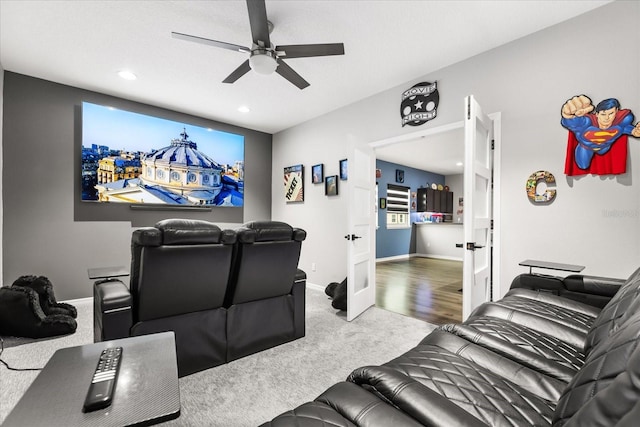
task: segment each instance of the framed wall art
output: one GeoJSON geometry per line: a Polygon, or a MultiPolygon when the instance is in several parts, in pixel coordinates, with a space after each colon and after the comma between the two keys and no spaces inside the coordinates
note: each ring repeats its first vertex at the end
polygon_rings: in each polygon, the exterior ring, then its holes
{"type": "Polygon", "coordinates": [[[346,159],[342,159],[344,160],[340,160],[339,164],[340,176],[340,180],[347,180],[348,178],[348,160],[346,159]]]}
{"type": "Polygon", "coordinates": [[[324,182],[324,171],[323,164],[319,164],[312,166],[312,183],[315,184],[320,184],[324,182]]]}
{"type": "Polygon", "coordinates": [[[338,195],[338,175],[333,175],[331,176],[327,176],[325,179],[325,195],[330,196],[338,195]]]}
{"type": "Polygon", "coordinates": [[[284,182],[285,198],[287,203],[292,202],[304,202],[304,196],[303,165],[299,165],[290,166],[284,168],[284,182]]]}

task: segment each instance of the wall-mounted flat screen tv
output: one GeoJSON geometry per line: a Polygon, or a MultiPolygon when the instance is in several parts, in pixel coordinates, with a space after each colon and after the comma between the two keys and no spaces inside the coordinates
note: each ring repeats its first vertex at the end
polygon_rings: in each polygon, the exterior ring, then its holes
{"type": "Polygon", "coordinates": [[[99,105],[83,102],[82,109],[82,152],[81,157],[82,201],[115,203],[191,206],[243,206],[244,194],[244,136],[99,105]]]}

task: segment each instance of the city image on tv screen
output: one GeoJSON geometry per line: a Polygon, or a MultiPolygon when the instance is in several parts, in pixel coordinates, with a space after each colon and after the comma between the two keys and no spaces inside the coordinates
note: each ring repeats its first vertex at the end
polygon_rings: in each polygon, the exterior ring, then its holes
{"type": "Polygon", "coordinates": [[[99,105],[82,102],[82,154],[81,159],[82,201],[137,204],[197,206],[223,206],[238,207],[243,206],[244,192],[244,136],[99,105]]]}

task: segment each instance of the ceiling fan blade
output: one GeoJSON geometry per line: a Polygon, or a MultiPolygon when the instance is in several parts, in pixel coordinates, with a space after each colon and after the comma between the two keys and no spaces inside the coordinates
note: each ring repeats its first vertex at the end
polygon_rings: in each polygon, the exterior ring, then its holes
{"type": "Polygon", "coordinates": [[[176,32],[172,32],[171,34],[173,38],[199,43],[221,48],[242,52],[249,53],[250,49],[246,47],[229,43],[208,39],[176,32]]]}
{"type": "Polygon", "coordinates": [[[233,83],[245,74],[249,72],[251,69],[249,64],[249,60],[248,59],[244,62],[226,78],[223,81],[223,83],[233,83]]]}
{"type": "Polygon", "coordinates": [[[282,56],[286,59],[293,58],[322,56],[339,55],[344,55],[344,47],[343,43],[334,43],[332,44],[315,44],[293,45],[289,45],[277,46],[275,49],[279,57],[282,56]]]}
{"type": "Polygon", "coordinates": [[[311,85],[305,80],[296,72],[290,67],[280,59],[277,59],[278,65],[276,72],[296,86],[300,89],[303,89],[311,85]]]}
{"type": "Polygon", "coordinates": [[[263,0],[247,0],[247,4],[251,31],[252,35],[252,39],[255,44],[260,45],[259,41],[264,43],[263,47],[271,48],[269,34],[268,21],[267,19],[265,1],[263,0]]]}

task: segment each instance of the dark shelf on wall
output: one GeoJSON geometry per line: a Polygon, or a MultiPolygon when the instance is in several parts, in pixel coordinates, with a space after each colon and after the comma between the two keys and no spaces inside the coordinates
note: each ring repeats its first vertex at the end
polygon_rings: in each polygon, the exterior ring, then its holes
{"type": "Polygon", "coordinates": [[[181,205],[164,205],[160,204],[156,205],[146,204],[134,204],[130,205],[130,210],[164,211],[199,211],[208,212],[212,211],[212,206],[203,206],[181,205]]]}

